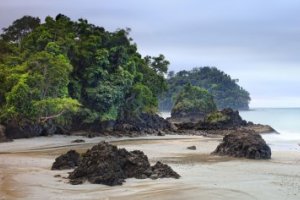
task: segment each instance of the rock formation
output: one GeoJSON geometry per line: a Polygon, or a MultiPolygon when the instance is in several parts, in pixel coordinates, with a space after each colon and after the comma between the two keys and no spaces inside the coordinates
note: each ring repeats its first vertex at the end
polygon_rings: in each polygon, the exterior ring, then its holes
{"type": "Polygon", "coordinates": [[[79,165],[80,159],[80,154],[74,150],[70,150],[65,154],[63,154],[55,159],[55,162],[53,164],[51,169],[54,170],[59,170],[70,169],[74,168],[79,165]]]}
{"type": "MultiPolygon", "coordinates": [[[[230,133],[239,132],[246,131],[244,132],[265,133],[277,133],[273,128],[267,125],[255,124],[251,122],[248,122],[242,119],[238,112],[229,108],[223,110],[214,112],[207,114],[203,120],[195,123],[190,121],[186,122],[184,120],[174,123],[178,130],[180,131],[201,130],[206,132],[210,134],[216,134],[225,135],[230,133]]],[[[168,119],[171,123],[173,120],[168,119]]]]}
{"type": "Polygon", "coordinates": [[[81,184],[86,180],[91,183],[98,184],[103,184],[111,186],[120,185],[124,182],[126,178],[137,178],[139,179],[150,178],[154,179],[159,178],[179,178],[179,175],[168,166],[163,164],[159,162],[155,165],[151,167],[147,157],[143,152],[137,150],[129,152],[125,149],[119,149],[115,146],[105,142],[101,142],[90,149],[84,154],[83,153],[82,159],[78,167],[74,169],[74,171],[70,173],[69,178],[71,184],[81,184]]]}
{"type": "Polygon", "coordinates": [[[162,131],[166,132],[173,131],[173,128],[170,122],[169,122],[163,118],[156,114],[151,114],[143,113],[138,117],[125,119],[117,121],[115,125],[114,126],[114,131],[118,132],[119,131],[124,133],[122,134],[126,134],[128,132],[136,132],[140,134],[141,135],[142,134],[161,135],[162,131]]]}
{"type": "Polygon", "coordinates": [[[235,132],[224,136],[222,143],[218,145],[216,149],[213,153],[213,154],[222,156],[225,155],[235,157],[242,157],[250,159],[270,159],[271,157],[271,150],[262,137],[258,134],[246,132],[235,132]]]}

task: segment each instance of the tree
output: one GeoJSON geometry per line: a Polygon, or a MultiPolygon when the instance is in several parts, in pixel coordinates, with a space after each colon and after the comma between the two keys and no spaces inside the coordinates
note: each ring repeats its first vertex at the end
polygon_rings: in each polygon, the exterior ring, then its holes
{"type": "Polygon", "coordinates": [[[18,119],[22,121],[27,121],[43,123],[50,121],[58,123],[65,123],[74,119],[86,124],[98,124],[108,120],[116,120],[133,115],[139,115],[143,112],[154,113],[157,109],[157,98],[167,87],[165,77],[169,63],[163,55],[143,58],[137,50],[137,47],[129,36],[130,29],[120,29],[114,32],[107,31],[102,27],[96,26],[83,19],[74,22],[67,16],[60,14],[53,18],[48,16],[42,24],[37,18],[25,16],[6,29],[0,40],[4,45],[0,47],[0,52],[4,52],[0,57],[0,106],[3,111],[1,120],[18,119]],[[23,48],[18,48],[17,42],[23,48]]]}
{"type": "Polygon", "coordinates": [[[206,89],[209,93],[213,95],[216,104],[219,110],[228,107],[234,109],[249,109],[250,96],[248,92],[238,85],[236,79],[231,79],[231,77],[223,72],[214,67],[203,67],[201,68],[195,68],[190,71],[183,70],[178,72],[175,76],[168,78],[168,91],[163,94],[160,98],[160,109],[170,110],[174,104],[174,98],[179,92],[185,84],[190,83],[195,86],[198,86],[206,89]]]}
{"type": "Polygon", "coordinates": [[[13,24],[7,28],[3,28],[3,34],[0,36],[6,41],[8,41],[17,43],[19,46],[20,49],[21,47],[21,43],[23,38],[36,28],[40,23],[40,19],[36,17],[26,16],[23,17],[13,22],[13,24]]]}
{"type": "Polygon", "coordinates": [[[190,85],[192,84],[186,84],[181,90],[176,97],[174,106],[172,109],[172,116],[176,113],[201,113],[204,115],[212,112],[217,110],[216,104],[214,103],[213,96],[206,90],[202,88],[195,86],[190,85]]]}

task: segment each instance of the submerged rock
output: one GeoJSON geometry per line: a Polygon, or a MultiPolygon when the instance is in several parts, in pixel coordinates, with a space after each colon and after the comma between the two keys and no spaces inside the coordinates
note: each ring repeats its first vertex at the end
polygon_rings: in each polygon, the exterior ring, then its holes
{"type": "Polygon", "coordinates": [[[83,155],[80,164],[74,171],[70,173],[69,178],[71,184],[80,184],[87,180],[91,183],[109,185],[109,186],[120,185],[124,182],[126,178],[135,178],[142,179],[152,177],[162,178],[169,177],[177,178],[180,176],[175,172],[167,165],[159,165],[151,167],[147,156],[141,151],[136,150],[129,152],[125,149],[119,149],[115,146],[105,142],[101,142],[90,149],[83,155]]]}
{"type": "Polygon", "coordinates": [[[85,143],[85,140],[81,139],[76,139],[72,141],[70,142],[72,143],[85,143]]]}
{"type": "Polygon", "coordinates": [[[80,159],[80,154],[74,150],[70,150],[65,154],[63,154],[55,159],[55,161],[52,166],[51,170],[59,170],[70,169],[74,168],[79,165],[80,159]]]}
{"type": "Polygon", "coordinates": [[[222,143],[217,146],[216,150],[212,153],[214,154],[223,156],[224,155],[235,157],[244,157],[250,159],[270,159],[271,157],[271,150],[264,140],[259,134],[244,132],[235,132],[224,136],[222,143]]]}

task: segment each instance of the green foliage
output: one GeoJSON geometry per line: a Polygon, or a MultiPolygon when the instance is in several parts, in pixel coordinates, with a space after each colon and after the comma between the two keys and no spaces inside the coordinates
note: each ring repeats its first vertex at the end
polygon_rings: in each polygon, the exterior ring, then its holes
{"type": "Polygon", "coordinates": [[[213,99],[212,95],[208,93],[208,91],[199,87],[195,86],[190,85],[192,84],[186,84],[178,94],[175,99],[175,103],[173,108],[172,109],[172,113],[181,112],[199,112],[204,114],[209,113],[215,111],[217,109],[213,99]]]}
{"type": "Polygon", "coordinates": [[[40,19],[29,16],[25,16],[13,22],[13,24],[7,28],[3,28],[3,32],[5,32],[0,36],[6,41],[14,42],[20,45],[18,46],[20,47],[23,38],[36,28],[40,23],[40,19]]]}
{"type": "Polygon", "coordinates": [[[207,121],[211,123],[216,123],[224,121],[226,121],[230,118],[228,116],[223,114],[220,112],[212,112],[214,113],[209,113],[206,118],[207,121]]]}
{"type": "Polygon", "coordinates": [[[46,121],[51,119],[55,119],[56,122],[61,124],[65,124],[69,123],[70,119],[69,120],[68,115],[78,112],[80,106],[81,106],[79,102],[77,100],[70,98],[49,98],[47,99],[43,99],[39,101],[33,101],[33,107],[36,111],[35,115],[36,115],[41,122],[46,121]]]}
{"type": "Polygon", "coordinates": [[[58,123],[68,123],[73,116],[85,123],[97,123],[108,120],[114,120],[132,115],[138,115],[142,112],[155,112],[157,108],[157,98],[167,87],[165,76],[169,63],[162,54],[157,57],[147,56],[143,59],[137,51],[137,47],[129,36],[130,29],[121,29],[114,32],[108,32],[104,28],[89,24],[87,20],[81,19],[74,21],[60,13],[54,18],[48,16],[41,25],[39,19],[27,16],[17,20],[9,27],[5,29],[0,39],[0,98],[1,120],[6,121],[14,119],[40,122],[52,120],[58,123]]]}
{"type": "Polygon", "coordinates": [[[200,68],[196,68],[190,71],[186,71],[184,70],[179,72],[174,75],[174,73],[170,73],[168,79],[168,83],[169,89],[160,98],[160,104],[159,106],[161,110],[170,110],[174,104],[174,98],[179,92],[185,84],[189,83],[195,86],[201,87],[207,90],[213,97],[218,109],[228,108],[237,109],[249,109],[249,104],[250,98],[249,93],[237,84],[238,80],[234,80],[228,75],[214,67],[204,67],[200,68]]]}

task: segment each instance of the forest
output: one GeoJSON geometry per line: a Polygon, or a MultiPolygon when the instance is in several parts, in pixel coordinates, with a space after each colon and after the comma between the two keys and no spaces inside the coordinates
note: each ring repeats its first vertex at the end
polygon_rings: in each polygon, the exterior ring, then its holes
{"type": "Polygon", "coordinates": [[[143,112],[156,114],[158,106],[158,96],[167,89],[167,83],[164,77],[168,70],[169,63],[162,54],[156,57],[148,56],[143,57],[137,50],[137,46],[129,36],[130,29],[120,29],[113,32],[106,31],[103,27],[96,26],[83,19],[73,21],[67,16],[60,14],[54,18],[47,16],[43,24],[39,18],[28,16],[15,20],[12,25],[3,29],[0,40],[0,123],[6,124],[14,122],[20,125],[28,123],[46,123],[51,122],[64,125],[71,123],[74,118],[85,124],[98,123],[110,120],[115,120],[138,115],[143,112]]]}
{"type": "Polygon", "coordinates": [[[237,110],[249,110],[249,103],[251,99],[249,93],[239,85],[237,79],[233,79],[228,75],[218,69],[214,67],[201,67],[199,68],[195,68],[190,71],[183,70],[176,73],[176,74],[172,71],[169,72],[167,81],[168,83],[168,90],[160,96],[159,106],[160,110],[168,111],[171,110],[175,102],[174,101],[179,93],[186,84],[190,84],[196,86],[206,89],[213,97],[218,109],[231,108],[237,110]]]}

